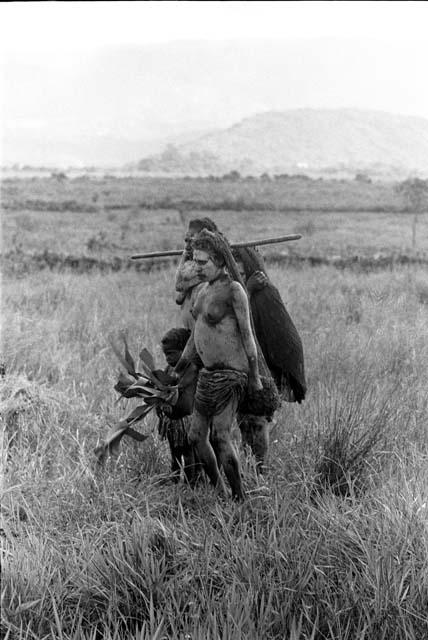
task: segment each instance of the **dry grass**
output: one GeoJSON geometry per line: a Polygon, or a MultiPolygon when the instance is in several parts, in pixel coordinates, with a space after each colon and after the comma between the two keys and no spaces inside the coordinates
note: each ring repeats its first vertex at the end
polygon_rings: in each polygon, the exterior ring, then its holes
{"type": "MultiPolygon", "coordinates": [[[[6,180],[2,184],[2,221],[4,250],[20,249],[24,252],[49,250],[68,255],[88,255],[102,258],[123,257],[157,247],[166,250],[182,246],[184,223],[191,217],[210,215],[232,241],[241,240],[244,227],[246,237],[256,238],[298,232],[304,236],[300,242],[280,245],[280,249],[303,254],[327,255],[372,254],[380,252],[412,251],[412,215],[398,212],[404,204],[394,192],[392,183],[367,185],[354,182],[300,180],[293,178],[281,182],[213,183],[203,180],[111,179],[58,181],[49,179],[6,180]],[[242,199],[242,206],[236,206],[236,199],[242,199]]],[[[418,224],[416,249],[428,253],[428,214],[421,215],[418,224]]]]}
{"type": "MultiPolygon", "coordinates": [[[[167,446],[158,439],[152,415],[142,428],[153,435],[143,444],[125,442],[118,463],[99,474],[92,450],[111,424],[129,410],[116,402],[117,361],[109,346],[109,332],[127,328],[133,353],[145,344],[161,364],[160,337],[179,321],[172,292],[173,268],[146,273],[84,274],[41,272],[2,281],[2,358],[7,370],[0,389],[3,443],[2,531],[2,635],[10,640],[59,638],[66,640],[284,638],[292,640],[422,640],[428,633],[428,399],[425,387],[428,371],[426,270],[413,267],[363,274],[326,267],[291,269],[276,266],[269,269],[299,330],[304,344],[309,393],[302,406],[284,405],[272,425],[269,467],[265,478],[257,478],[253,460],[240,451],[247,501],[243,506],[219,500],[204,483],[195,490],[163,484],[169,466],[167,446]]],[[[293,180],[221,184],[197,180],[46,180],[7,181],[3,185],[3,247],[39,252],[48,249],[72,255],[124,256],[137,251],[180,247],[187,218],[208,213],[233,241],[245,236],[261,237],[297,231],[306,236],[287,251],[323,255],[408,251],[411,244],[411,216],[394,212],[393,186],[293,180]],[[364,213],[363,208],[391,211],[364,213]]],[[[428,216],[420,216],[418,236],[420,252],[428,251],[428,216]]]]}
{"type": "Polygon", "coordinates": [[[7,369],[1,391],[4,436],[2,630],[5,639],[214,639],[220,638],[422,640],[428,630],[428,456],[427,343],[428,309],[423,297],[426,272],[408,269],[365,275],[324,268],[285,271],[277,267],[270,272],[299,328],[305,349],[309,394],[302,406],[284,405],[272,426],[269,470],[264,479],[256,478],[253,460],[240,451],[248,499],[243,506],[219,500],[207,485],[192,489],[162,484],[169,467],[167,446],[156,437],[153,417],[142,427],[155,435],[143,444],[125,443],[117,465],[101,476],[95,471],[93,449],[109,422],[124,414],[125,406],[115,404],[116,359],[108,346],[108,334],[126,326],[133,351],[145,344],[161,363],[159,344],[162,333],[176,323],[171,281],[174,272],[166,270],[150,274],[74,275],[43,272],[24,279],[4,281],[2,351],[7,369]]]}

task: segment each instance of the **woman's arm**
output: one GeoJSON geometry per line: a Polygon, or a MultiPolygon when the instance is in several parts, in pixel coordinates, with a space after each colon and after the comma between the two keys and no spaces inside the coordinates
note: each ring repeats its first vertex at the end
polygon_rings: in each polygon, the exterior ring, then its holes
{"type": "Polygon", "coordinates": [[[181,376],[179,384],[179,394],[177,402],[173,408],[171,418],[177,419],[192,413],[193,409],[194,399],[199,369],[195,363],[192,360],[187,366],[183,375],[181,376]]]}
{"type": "Polygon", "coordinates": [[[174,369],[174,373],[178,375],[182,374],[185,370],[187,366],[190,362],[194,361],[197,353],[194,340],[194,329],[192,332],[188,340],[180,358],[174,369]]]}
{"type": "Polygon", "coordinates": [[[241,285],[237,282],[231,282],[232,301],[232,305],[239,327],[243,344],[249,363],[249,385],[257,390],[261,390],[262,386],[259,373],[257,348],[251,324],[249,306],[247,294],[241,285]]]}

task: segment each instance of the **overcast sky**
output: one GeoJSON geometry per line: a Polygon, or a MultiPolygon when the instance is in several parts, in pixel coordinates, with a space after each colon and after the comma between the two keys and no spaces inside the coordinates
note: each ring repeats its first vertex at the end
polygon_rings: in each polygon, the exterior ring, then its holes
{"type": "Polygon", "coordinates": [[[1,45],[4,50],[24,53],[45,50],[55,51],[97,48],[102,45],[123,44],[140,44],[178,40],[206,39],[215,40],[242,38],[310,38],[324,36],[355,37],[359,38],[370,37],[385,41],[397,40],[411,42],[417,39],[426,40],[428,9],[426,2],[393,1],[347,2],[321,2],[267,2],[208,2],[23,2],[1,3],[1,45]]]}
{"type": "Polygon", "coordinates": [[[44,150],[51,152],[56,141],[58,150],[63,142],[78,144],[79,137],[92,135],[141,140],[205,128],[229,126],[245,116],[272,109],[357,107],[428,117],[428,85],[426,81],[428,54],[428,2],[344,2],[337,2],[24,2],[0,3],[0,50],[2,61],[2,123],[4,155],[33,152],[42,136],[45,141],[44,150]]]}

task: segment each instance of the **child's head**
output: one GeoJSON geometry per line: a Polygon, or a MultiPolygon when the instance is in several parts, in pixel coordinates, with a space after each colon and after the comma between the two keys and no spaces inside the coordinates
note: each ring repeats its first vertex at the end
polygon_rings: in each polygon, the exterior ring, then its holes
{"type": "Polygon", "coordinates": [[[175,366],[179,360],[191,333],[190,330],[182,328],[172,328],[162,337],[161,342],[163,352],[168,365],[175,366]]]}

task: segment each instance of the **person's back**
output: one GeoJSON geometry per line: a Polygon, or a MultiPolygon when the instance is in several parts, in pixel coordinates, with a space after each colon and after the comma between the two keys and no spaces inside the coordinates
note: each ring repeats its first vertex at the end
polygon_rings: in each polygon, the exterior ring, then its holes
{"type": "Polygon", "coordinates": [[[302,343],[296,327],[286,309],[279,292],[267,276],[262,257],[256,250],[248,248],[234,249],[234,255],[246,284],[256,336],[268,366],[280,392],[287,401],[300,402],[305,398],[306,390],[303,349],[302,343]]]}

